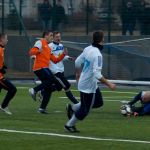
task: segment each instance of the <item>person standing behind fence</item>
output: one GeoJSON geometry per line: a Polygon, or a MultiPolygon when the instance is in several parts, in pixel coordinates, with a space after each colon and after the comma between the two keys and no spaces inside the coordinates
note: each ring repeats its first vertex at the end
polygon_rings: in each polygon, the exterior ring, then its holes
{"type": "Polygon", "coordinates": [[[65,19],[65,10],[63,6],[62,5],[62,1],[60,0],[58,0],[56,5],[53,6],[52,11],[52,30],[54,31],[59,30],[57,31],[61,31],[62,27],[62,24],[65,19]]]}
{"type": "Polygon", "coordinates": [[[45,31],[43,30],[48,30],[49,28],[51,16],[52,7],[50,3],[49,4],[49,0],[44,0],[42,4],[39,4],[38,10],[39,14],[40,21],[42,22],[42,30],[45,31]]]}
{"type": "Polygon", "coordinates": [[[122,3],[122,7],[120,12],[122,24],[122,35],[126,35],[127,31],[129,31],[129,34],[132,35],[133,35],[134,30],[136,22],[136,9],[134,7],[132,2],[130,1],[129,1],[125,3],[122,3]]]}
{"type": "Polygon", "coordinates": [[[140,3],[138,11],[138,19],[140,27],[140,34],[143,35],[150,35],[150,4],[146,2],[144,1],[146,0],[141,0],[140,3]]]}
{"type": "Polygon", "coordinates": [[[4,53],[5,47],[8,41],[7,39],[7,35],[5,34],[1,34],[0,32],[0,87],[3,89],[7,91],[7,93],[1,105],[0,106],[0,110],[4,112],[9,115],[13,114],[9,111],[8,106],[8,105],[10,101],[15,95],[17,90],[15,86],[7,79],[4,76],[4,75],[6,72],[7,67],[4,64],[4,53]]]}

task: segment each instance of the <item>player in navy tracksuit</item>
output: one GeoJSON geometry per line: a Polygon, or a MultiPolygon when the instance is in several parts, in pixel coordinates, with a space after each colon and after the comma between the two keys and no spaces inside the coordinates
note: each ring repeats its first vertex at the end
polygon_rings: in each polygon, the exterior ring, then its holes
{"type": "Polygon", "coordinates": [[[138,93],[128,104],[130,105],[131,109],[133,112],[133,113],[135,116],[140,115],[150,115],[150,91],[142,91],[138,93]],[[133,105],[137,102],[139,101],[141,102],[141,106],[140,107],[136,107],[133,105]]]}

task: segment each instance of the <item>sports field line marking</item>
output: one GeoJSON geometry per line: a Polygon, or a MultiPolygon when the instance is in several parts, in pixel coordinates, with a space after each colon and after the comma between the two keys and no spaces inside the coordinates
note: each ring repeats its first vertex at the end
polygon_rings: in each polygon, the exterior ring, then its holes
{"type": "Polygon", "coordinates": [[[100,141],[104,141],[119,142],[124,142],[133,143],[137,143],[150,144],[150,141],[134,140],[121,139],[105,138],[103,138],[90,137],[82,136],[73,135],[61,134],[51,133],[37,132],[25,131],[17,130],[1,129],[0,128],[0,132],[16,133],[26,134],[39,135],[45,135],[49,136],[62,137],[70,138],[79,139],[87,140],[100,141]]]}
{"type": "MultiPolygon", "coordinates": [[[[103,97],[105,100],[106,101],[115,101],[119,102],[123,100],[119,100],[121,99],[124,98],[125,99],[129,99],[130,98],[131,99],[133,97],[127,97],[123,96],[123,97],[120,96],[116,97],[118,96],[115,96],[111,97],[103,97]],[[118,98],[120,99],[118,100],[115,99],[118,98]],[[112,100],[113,98],[114,100],[112,100]],[[106,99],[107,99],[108,100],[106,100],[106,99]]],[[[58,97],[61,99],[68,99],[68,97],[58,97]]],[[[78,99],[80,99],[80,97],[75,97],[78,99]]]]}
{"type": "MultiPolygon", "coordinates": [[[[137,92],[130,92],[118,91],[107,91],[101,90],[102,93],[116,93],[125,94],[123,93],[130,94],[137,94],[137,92]]],[[[70,91],[75,91],[75,92],[79,90],[73,90],[73,89],[70,91]]]]}
{"type": "MultiPolygon", "coordinates": [[[[124,93],[133,94],[137,94],[137,92],[130,92],[116,91],[103,91],[103,90],[100,92],[109,93],[124,93]]],[[[31,87],[16,87],[19,89],[29,89],[31,87]]],[[[70,91],[74,91],[77,92],[75,91],[80,92],[78,90],[73,89],[70,91]]]]}

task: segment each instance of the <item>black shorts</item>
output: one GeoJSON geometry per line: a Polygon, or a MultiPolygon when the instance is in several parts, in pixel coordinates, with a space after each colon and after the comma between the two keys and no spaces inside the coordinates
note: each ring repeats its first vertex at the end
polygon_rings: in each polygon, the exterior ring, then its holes
{"type": "Polygon", "coordinates": [[[42,69],[35,71],[34,72],[39,79],[40,79],[42,83],[47,82],[49,82],[52,86],[54,84],[57,91],[60,91],[62,88],[62,86],[56,78],[52,73],[49,68],[42,68],[42,69]]]}
{"type": "Polygon", "coordinates": [[[66,78],[65,79],[64,73],[61,73],[59,72],[55,74],[56,79],[57,79],[62,86],[63,89],[68,90],[69,89],[71,85],[66,78]]]}
{"type": "Polygon", "coordinates": [[[7,91],[16,90],[16,87],[7,79],[4,78],[0,80],[0,90],[3,89],[7,91]]]}
{"type": "Polygon", "coordinates": [[[95,108],[97,108],[103,106],[103,100],[101,92],[99,88],[97,88],[96,91],[96,93],[88,93],[90,94],[86,93],[80,92],[80,97],[81,105],[78,111],[76,113],[75,111],[75,115],[79,120],[83,120],[88,114],[90,110],[90,109],[95,108]]]}

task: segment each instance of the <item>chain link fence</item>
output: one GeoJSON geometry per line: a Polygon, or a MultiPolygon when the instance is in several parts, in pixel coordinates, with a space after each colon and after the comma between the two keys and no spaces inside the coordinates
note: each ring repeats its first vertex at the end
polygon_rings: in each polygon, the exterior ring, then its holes
{"type": "MultiPolygon", "coordinates": [[[[36,37],[40,37],[43,31],[47,29],[53,30],[57,30],[61,31],[63,36],[63,40],[81,41],[84,42],[90,39],[93,31],[98,30],[103,30],[106,36],[105,38],[107,42],[114,42],[123,40],[141,38],[145,37],[149,37],[150,33],[150,0],[86,0],[22,0],[0,0],[0,31],[7,33],[9,37],[9,41],[8,45],[6,49],[6,61],[10,69],[7,76],[14,77],[30,77],[34,74],[30,74],[31,68],[31,62],[28,56],[28,50],[33,44],[36,39],[36,37]]],[[[105,73],[109,77],[113,73],[113,78],[117,79],[118,78],[117,74],[112,71],[110,63],[109,54],[109,49],[108,54],[105,60],[105,64],[107,65],[104,69],[105,73]]],[[[74,64],[66,65],[66,74],[71,77],[74,73],[73,68],[74,64]]],[[[71,54],[76,56],[80,53],[75,51],[75,49],[70,50],[71,54]]],[[[122,78],[127,78],[128,75],[124,77],[122,74],[122,78]]],[[[118,70],[117,66],[114,70],[118,70]]]]}

